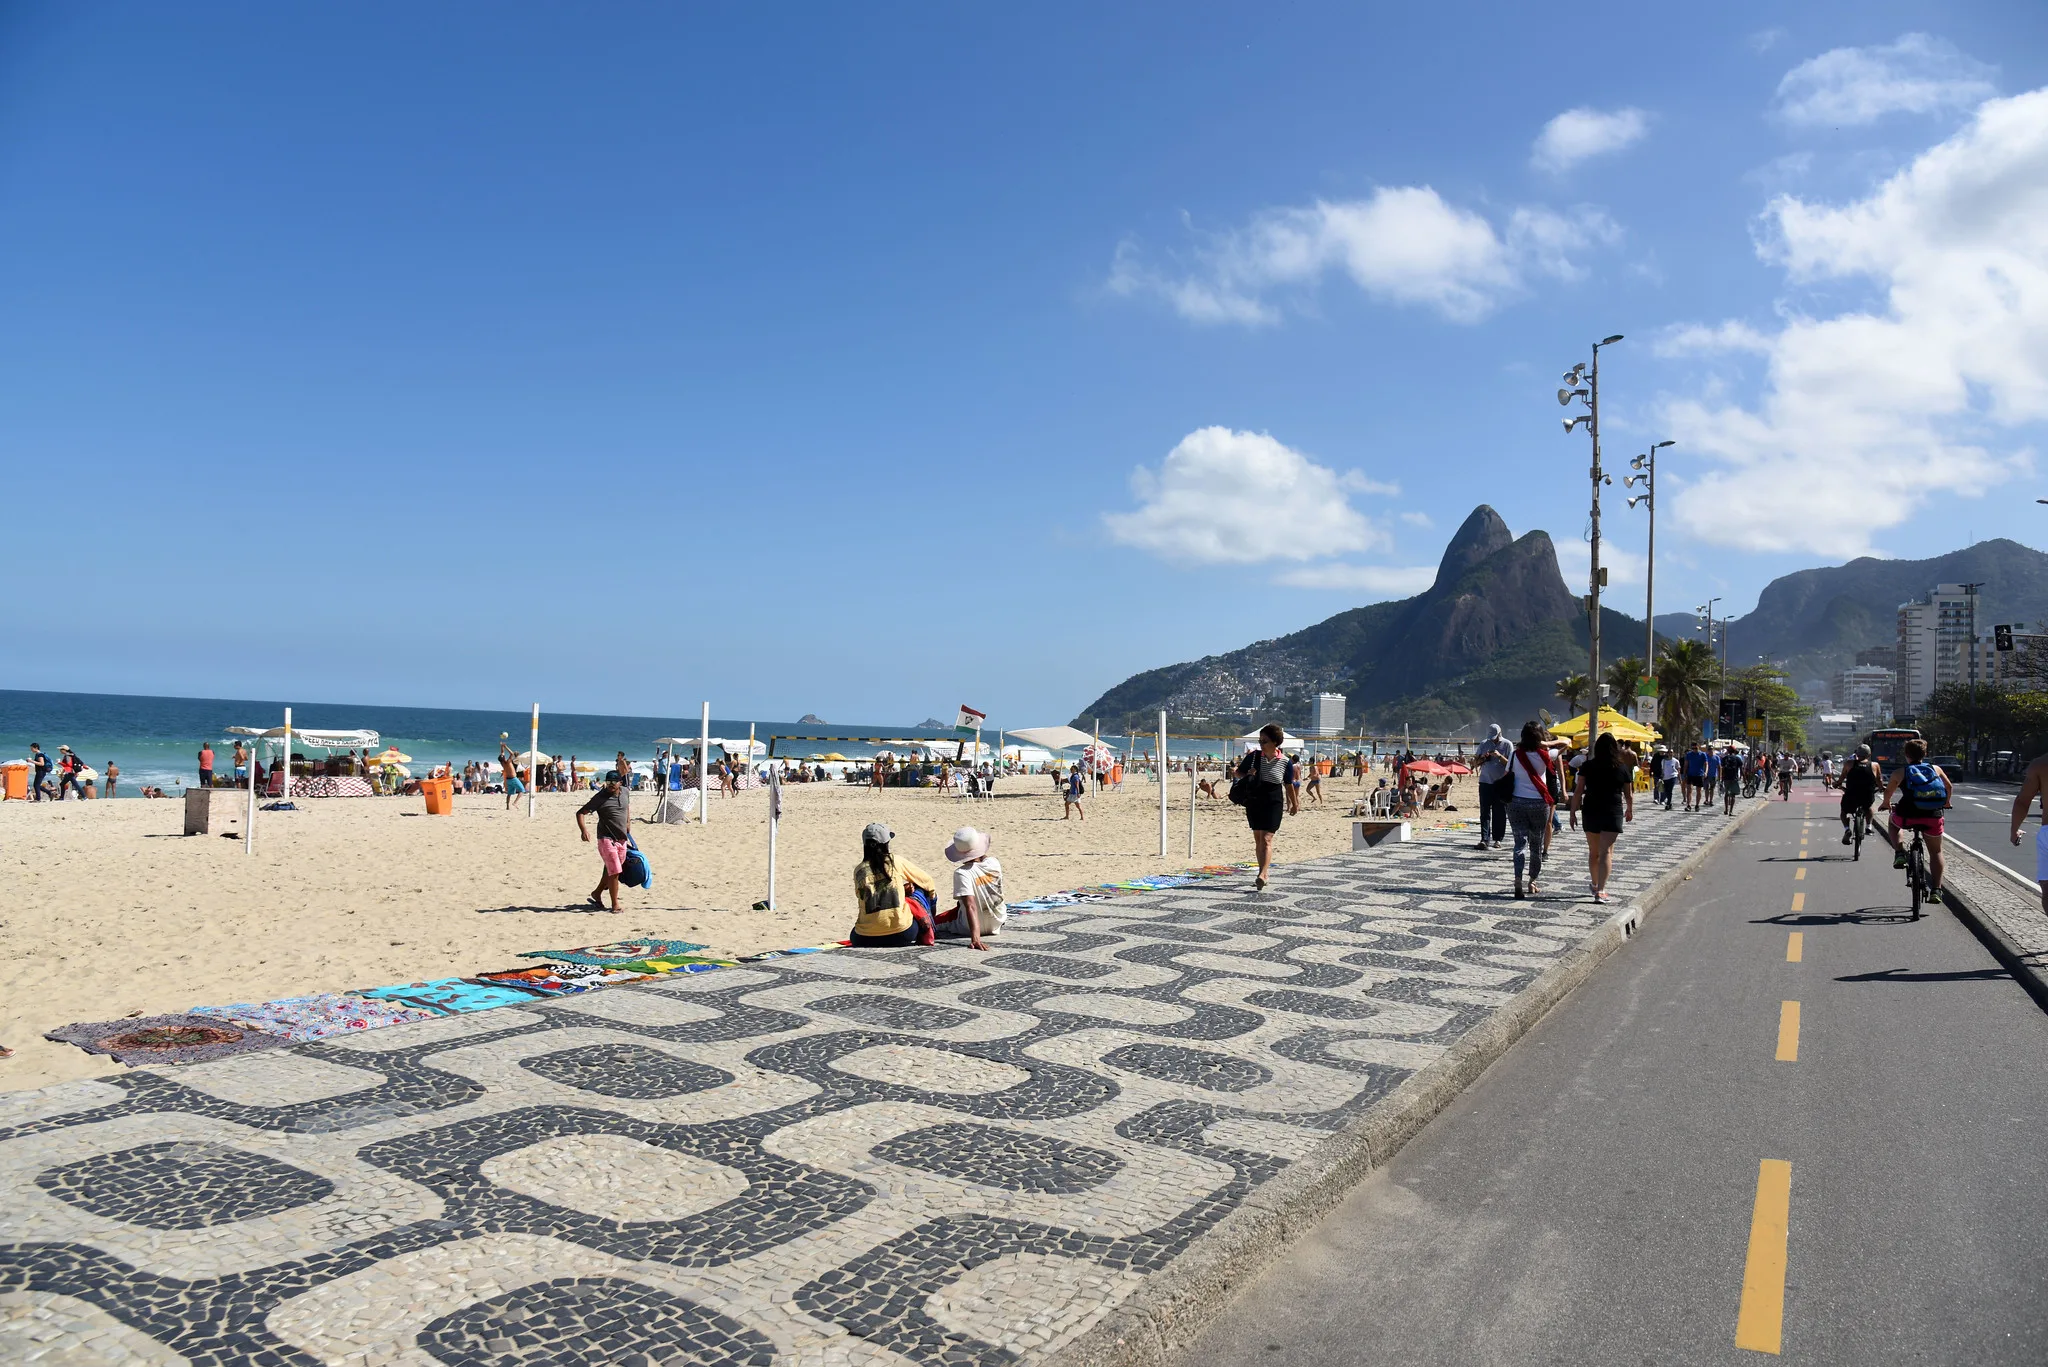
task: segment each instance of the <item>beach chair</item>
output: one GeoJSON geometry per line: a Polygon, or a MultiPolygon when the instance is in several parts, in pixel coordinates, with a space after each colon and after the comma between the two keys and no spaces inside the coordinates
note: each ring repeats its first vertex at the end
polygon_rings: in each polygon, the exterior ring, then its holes
{"type": "Polygon", "coordinates": [[[285,796],[284,786],[286,778],[286,774],[281,767],[272,769],[266,780],[265,795],[272,798],[280,798],[285,796]]]}

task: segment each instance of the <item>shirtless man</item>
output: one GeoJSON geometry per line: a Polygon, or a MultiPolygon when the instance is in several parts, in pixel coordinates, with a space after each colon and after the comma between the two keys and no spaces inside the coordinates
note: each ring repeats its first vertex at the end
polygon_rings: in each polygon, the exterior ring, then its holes
{"type": "MultiPolygon", "coordinates": [[[[2031,814],[2037,798],[2043,801],[2044,819],[2048,819],[2048,754],[2044,754],[2031,762],[2025,772],[2021,789],[2013,803],[2010,822],[2011,843],[2016,846],[2021,843],[2023,826],[2031,814]]],[[[2043,910],[2048,913],[2048,824],[2036,833],[2037,880],[2041,888],[2043,910]]]]}

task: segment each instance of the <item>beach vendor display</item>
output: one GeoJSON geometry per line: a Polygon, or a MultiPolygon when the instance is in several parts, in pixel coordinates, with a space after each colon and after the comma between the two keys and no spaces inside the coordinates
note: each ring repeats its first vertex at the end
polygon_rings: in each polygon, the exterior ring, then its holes
{"type": "Polygon", "coordinates": [[[848,942],[851,947],[895,947],[935,943],[936,882],[916,865],[892,852],[893,832],[883,823],[873,822],[863,828],[863,855],[854,872],[857,918],[848,942]]]}

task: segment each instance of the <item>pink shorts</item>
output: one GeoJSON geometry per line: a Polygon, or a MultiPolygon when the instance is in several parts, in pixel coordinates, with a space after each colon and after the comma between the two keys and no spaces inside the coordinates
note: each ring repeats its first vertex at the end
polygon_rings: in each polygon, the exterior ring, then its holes
{"type": "Polygon", "coordinates": [[[603,866],[607,874],[617,875],[622,872],[629,849],[628,843],[600,837],[596,841],[603,866]]]}
{"type": "Polygon", "coordinates": [[[1895,828],[1900,827],[1919,830],[1926,834],[1941,835],[1944,829],[1944,820],[1942,816],[1902,816],[1895,807],[1891,813],[1890,824],[1895,828]]]}

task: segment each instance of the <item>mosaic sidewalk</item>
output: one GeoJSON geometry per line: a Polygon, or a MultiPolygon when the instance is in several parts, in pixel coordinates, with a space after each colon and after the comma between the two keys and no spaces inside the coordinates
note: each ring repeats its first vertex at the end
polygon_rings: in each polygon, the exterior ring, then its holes
{"type": "MultiPolygon", "coordinates": [[[[1615,911],[1584,897],[1583,843],[1567,833],[1544,899],[1509,900],[1507,855],[1474,851],[1463,834],[1288,866],[1265,894],[1236,878],[1019,917],[990,954],[958,948],[818,953],[375,1031],[338,1040],[0,1097],[0,1361],[81,1364],[749,1364],[986,1364],[1040,1359],[1087,1329],[1267,1182],[1454,1044],[1615,911]]],[[[1649,812],[1622,838],[1612,896],[1624,903],[1712,838],[1724,819],[1649,812]]]]}

